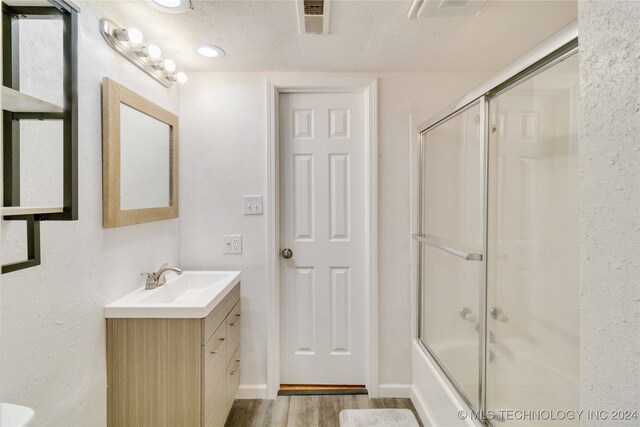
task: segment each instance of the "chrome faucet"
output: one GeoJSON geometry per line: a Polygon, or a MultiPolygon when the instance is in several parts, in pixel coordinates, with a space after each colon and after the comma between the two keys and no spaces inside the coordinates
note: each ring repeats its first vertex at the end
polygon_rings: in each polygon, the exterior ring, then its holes
{"type": "Polygon", "coordinates": [[[142,276],[146,276],[146,282],[145,289],[148,290],[154,289],[166,283],[165,273],[168,271],[174,271],[180,276],[184,271],[176,267],[172,267],[165,263],[160,268],[156,273],[150,273],[146,272],[141,274],[142,276]]]}

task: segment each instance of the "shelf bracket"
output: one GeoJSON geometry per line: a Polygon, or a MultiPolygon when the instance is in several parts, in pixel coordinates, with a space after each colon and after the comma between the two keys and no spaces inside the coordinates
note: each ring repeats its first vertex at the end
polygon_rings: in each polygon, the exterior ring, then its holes
{"type": "Polygon", "coordinates": [[[21,220],[26,221],[27,233],[27,260],[2,265],[2,274],[3,274],[40,265],[41,261],[40,240],[40,222],[36,220],[35,215],[31,215],[27,216],[16,216],[12,217],[12,220],[21,220]]]}

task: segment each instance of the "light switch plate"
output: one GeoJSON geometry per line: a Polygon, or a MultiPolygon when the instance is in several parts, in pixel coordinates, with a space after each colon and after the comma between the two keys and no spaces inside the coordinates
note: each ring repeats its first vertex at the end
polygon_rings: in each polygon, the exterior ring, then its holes
{"type": "Polygon", "coordinates": [[[224,254],[242,254],[242,235],[223,235],[224,247],[224,254]]]}
{"type": "Polygon", "coordinates": [[[263,203],[261,195],[247,195],[243,197],[243,209],[244,215],[263,215],[263,203]]]}

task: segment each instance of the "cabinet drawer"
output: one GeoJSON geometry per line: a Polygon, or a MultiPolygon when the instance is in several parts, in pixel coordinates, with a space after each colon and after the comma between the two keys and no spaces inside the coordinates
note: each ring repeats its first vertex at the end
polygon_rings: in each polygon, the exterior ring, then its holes
{"type": "Polygon", "coordinates": [[[204,347],[205,352],[204,356],[205,366],[205,372],[210,367],[218,372],[222,372],[223,368],[227,362],[226,353],[227,355],[227,337],[225,325],[221,325],[204,347]]]}
{"type": "Polygon", "coordinates": [[[229,314],[226,320],[227,340],[227,361],[231,361],[233,355],[238,347],[240,343],[240,332],[241,310],[241,303],[242,302],[238,301],[229,314]]]}
{"type": "Polygon", "coordinates": [[[220,427],[224,426],[227,414],[226,379],[226,350],[227,346],[226,335],[226,328],[223,323],[206,344],[203,348],[204,372],[203,413],[203,425],[207,427],[220,427]]]}
{"type": "Polygon", "coordinates": [[[202,343],[205,344],[220,325],[224,325],[225,319],[240,298],[240,283],[238,283],[229,293],[212,311],[203,321],[204,325],[203,330],[203,338],[202,343]]]}
{"type": "Polygon", "coordinates": [[[239,387],[240,379],[240,370],[241,366],[240,355],[240,348],[237,348],[236,352],[233,354],[232,358],[227,367],[226,394],[228,407],[230,408],[236,396],[239,387]]]}

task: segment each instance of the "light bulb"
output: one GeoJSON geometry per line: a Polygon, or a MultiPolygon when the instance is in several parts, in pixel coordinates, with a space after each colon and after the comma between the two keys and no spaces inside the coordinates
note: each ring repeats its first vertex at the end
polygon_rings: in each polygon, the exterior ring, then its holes
{"type": "Polygon", "coordinates": [[[165,59],[164,62],[164,67],[167,72],[171,73],[175,72],[176,68],[176,64],[173,60],[169,59],[165,59]]]}
{"type": "Polygon", "coordinates": [[[162,54],[161,49],[156,45],[149,45],[148,48],[147,47],[150,58],[157,60],[161,59],[162,54]]]}
{"type": "Polygon", "coordinates": [[[187,82],[188,78],[186,73],[182,72],[178,72],[176,78],[177,76],[177,81],[182,84],[187,82]]]}
{"type": "Polygon", "coordinates": [[[135,28],[131,28],[127,30],[127,34],[130,42],[131,43],[135,45],[140,44],[143,42],[144,38],[142,33],[139,29],[135,28]]]}

